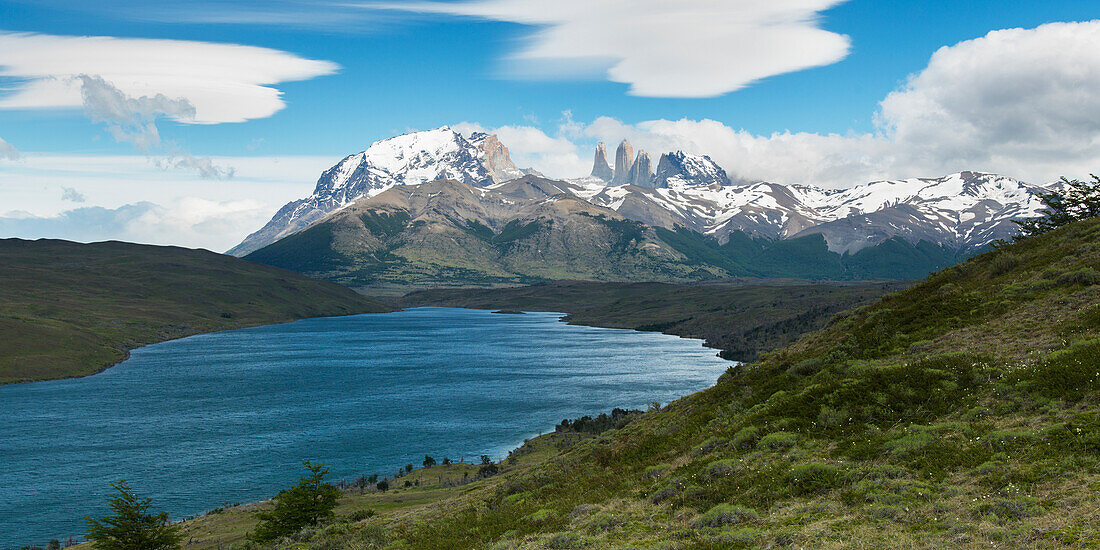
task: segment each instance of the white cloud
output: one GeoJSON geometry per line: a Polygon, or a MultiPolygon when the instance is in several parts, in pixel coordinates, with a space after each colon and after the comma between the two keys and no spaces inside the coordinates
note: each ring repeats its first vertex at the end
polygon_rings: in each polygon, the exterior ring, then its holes
{"type": "Polygon", "coordinates": [[[149,244],[167,244],[221,251],[233,246],[240,240],[237,235],[246,234],[265,222],[271,213],[264,203],[254,200],[232,201],[215,201],[187,196],[167,206],[146,202],[126,204],[114,209],[99,207],[86,207],[68,210],[49,217],[33,216],[22,211],[0,216],[0,234],[25,238],[55,238],[89,242],[105,240],[119,240],[149,244]]]}
{"type": "Polygon", "coordinates": [[[80,203],[84,203],[87,200],[85,196],[74,188],[62,186],[62,200],[80,203]]]}
{"type": "Polygon", "coordinates": [[[87,83],[80,75],[90,75],[109,83],[127,97],[153,99],[163,95],[164,101],[185,101],[193,108],[159,110],[165,102],[129,104],[129,108],[148,108],[187,123],[226,123],[268,117],[283,108],[282,92],[272,85],[283,82],[309,79],[336,72],[339,68],[334,62],[307,59],[284,51],[251,46],[179,40],[123,38],[99,36],[63,36],[29,33],[0,32],[0,76],[16,79],[12,92],[0,97],[0,109],[72,108],[86,106],[82,93],[87,83]]]}
{"type": "Polygon", "coordinates": [[[231,164],[237,169],[231,185],[190,172],[166,171],[149,158],[141,156],[88,156],[27,153],[20,162],[0,171],[0,237],[53,237],[84,241],[115,239],[155,244],[175,244],[223,251],[238,243],[248,234],[260,227],[285,203],[309,194],[321,172],[337,162],[340,157],[217,157],[209,160],[219,165],[231,164]],[[75,209],[65,188],[77,190],[89,206],[75,209]],[[12,218],[30,220],[16,224],[12,218]]]}
{"type": "Polygon", "coordinates": [[[1015,171],[1048,173],[1052,170],[1080,170],[1083,163],[1092,163],[1092,171],[1100,161],[1100,20],[1080,23],[1051,23],[1032,29],[1012,29],[993,31],[982,37],[937,50],[924,70],[910,77],[907,85],[884,98],[877,120],[911,163],[967,163],[989,165],[1015,171]]]}
{"type": "Polygon", "coordinates": [[[819,14],[844,0],[775,0],[767,2],[752,0],[565,0],[474,0],[462,2],[426,2],[402,4],[366,4],[370,8],[465,16],[537,26],[526,45],[507,60],[508,73],[522,77],[579,76],[602,72],[611,81],[629,84],[631,95],[655,97],[709,97],[735,91],[763,78],[837,62],[849,54],[849,38],[818,27],[819,14]]]}
{"type": "Polygon", "coordinates": [[[0,160],[19,160],[21,156],[17,149],[1,138],[0,139],[0,160]]]}
{"type": "MultiPolygon", "coordinates": [[[[613,148],[623,137],[654,155],[675,150],[712,156],[734,179],[814,184],[829,187],[844,187],[877,179],[934,176],[965,170],[997,172],[1037,184],[1052,181],[1062,175],[1081,177],[1100,169],[1100,21],[1077,23],[1055,23],[1028,30],[1016,29],[990,32],[987,36],[940,49],[932,56],[928,66],[883,100],[876,116],[878,133],[819,134],[803,132],[784,132],[761,136],[712,120],[652,120],[630,125],[606,116],[587,124],[575,124],[569,116],[558,130],[558,137],[523,135],[520,144],[548,143],[564,138],[587,143],[599,138],[613,148]]],[[[573,170],[574,178],[588,170],[573,170]]],[[[591,158],[587,151],[580,158],[591,158]]]]}
{"type": "Polygon", "coordinates": [[[534,168],[550,178],[572,178],[591,169],[590,162],[582,158],[583,154],[579,146],[566,136],[563,125],[556,137],[549,136],[540,129],[530,126],[505,126],[494,128],[487,128],[478,123],[463,122],[452,125],[453,129],[465,135],[477,132],[496,134],[507,148],[514,164],[521,168],[534,168]]]}

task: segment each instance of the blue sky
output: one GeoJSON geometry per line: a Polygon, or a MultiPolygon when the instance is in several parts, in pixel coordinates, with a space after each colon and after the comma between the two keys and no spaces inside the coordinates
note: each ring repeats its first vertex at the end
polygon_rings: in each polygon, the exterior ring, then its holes
{"type": "MultiPolygon", "coordinates": [[[[645,19],[601,26],[612,39],[638,40],[642,69],[623,70],[626,76],[608,76],[618,50],[598,62],[552,59],[546,66],[517,59],[550,24],[521,24],[542,21],[538,2],[523,0],[478,0],[432,4],[373,3],[366,7],[281,0],[270,2],[141,2],[105,0],[74,8],[65,0],[0,1],[0,35],[14,36],[1,56],[0,100],[0,145],[12,151],[0,164],[0,215],[53,216],[69,208],[115,208],[145,200],[160,204],[192,198],[220,202],[268,199],[251,210],[271,212],[283,200],[308,193],[317,173],[336,159],[396,133],[466,122],[500,133],[519,161],[556,176],[580,175],[596,140],[628,137],[654,148],[678,146],[710,154],[740,177],[835,186],[860,183],[868,178],[937,175],[936,170],[987,169],[1026,179],[1054,179],[1052,166],[1019,163],[1019,139],[995,141],[976,129],[972,141],[938,151],[896,148],[907,135],[926,140],[928,131],[908,108],[957,91],[938,92],[944,79],[963,80],[959,62],[930,63],[940,47],[1007,82],[1050,77],[1048,63],[1020,64],[1020,75],[1001,75],[999,51],[1040,51],[1059,59],[1057,33],[1015,36],[1012,43],[959,46],[1000,29],[1035,29],[1052,22],[1085,22],[1100,17],[1096,1],[1017,2],[776,0],[790,10],[760,14],[749,2],[682,1],[587,2],[625,13],[668,8],[725,10],[731,21],[746,20],[753,53],[699,21],[635,37],[645,19]],[[90,108],[2,104],[34,77],[28,74],[39,60],[29,51],[56,42],[59,57],[87,49],[62,39],[82,36],[172,40],[183,50],[198,42],[262,47],[272,51],[241,59],[242,66],[270,64],[272,71],[287,60],[329,62],[286,71],[263,85],[280,90],[283,107],[241,122],[190,119],[170,106],[141,102],[135,127],[90,108]],[[705,35],[684,70],[699,78],[699,86],[684,88],[654,72],[680,70],[675,62],[650,66],[647,59],[684,54],[674,46],[698,33],[705,35]],[[789,17],[794,39],[773,44],[754,18],[789,17]],[[768,159],[746,158],[727,152],[746,140],[762,140],[769,148],[768,159]],[[841,165],[818,168],[819,160],[836,156],[870,158],[854,170],[841,165]],[[48,199],[34,197],[39,189],[72,188],[89,199],[79,204],[51,192],[48,199]],[[226,168],[220,183],[201,181],[205,162],[226,168]],[[95,168],[64,171],[65,159],[102,159],[95,168]],[[118,158],[118,176],[133,185],[110,188],[110,158],[118,158]],[[887,113],[881,104],[892,92],[911,92],[887,113]],[[147,123],[156,129],[156,145],[142,144],[147,123]],[[793,162],[783,155],[800,147],[813,153],[793,162]],[[802,51],[780,52],[804,36],[809,46],[802,51]],[[911,91],[907,78],[925,72],[927,81],[911,91]],[[953,153],[970,149],[1003,153],[961,156],[953,153]],[[639,96],[624,79],[651,89],[639,96]],[[833,133],[849,140],[841,144],[825,139],[833,133]],[[535,78],[524,72],[545,72],[551,77],[535,78]],[[710,82],[712,75],[727,75],[726,81],[710,82]],[[5,63],[24,66],[4,73],[5,63]],[[279,158],[287,170],[271,170],[279,158]],[[45,40],[31,43],[24,32],[45,40]],[[551,72],[567,64],[566,75],[551,72]]],[[[102,59],[89,59],[87,69],[74,60],[58,60],[68,74],[94,75],[102,59]]],[[[140,94],[103,75],[104,93],[136,100],[140,94]]],[[[1079,170],[1097,151],[1088,147],[1057,165],[1079,170]]],[[[219,100],[213,92],[206,97],[179,96],[194,104],[200,117],[219,100]]],[[[599,46],[601,31],[577,34],[577,47],[599,46]]],[[[1087,43],[1096,38],[1095,26],[1068,29],[1087,43]]],[[[1073,107],[1093,121],[1093,97],[1073,107]]],[[[1057,143],[1023,144],[1034,151],[1066,149],[1057,143]]],[[[1021,106],[1041,104],[1049,98],[1019,94],[1021,106]]],[[[1096,128],[1087,124],[1074,137],[1095,138],[1096,128]]],[[[1065,84],[1074,91],[1092,85],[1088,79],[1065,84]]],[[[164,100],[174,100],[179,87],[166,87],[164,100]]],[[[122,46],[145,50],[139,40],[122,46]]],[[[139,93],[162,92],[154,84],[139,93]]],[[[1011,127],[1034,127],[1031,119],[1011,127]]],[[[991,84],[990,99],[1001,95],[991,84]]]]}

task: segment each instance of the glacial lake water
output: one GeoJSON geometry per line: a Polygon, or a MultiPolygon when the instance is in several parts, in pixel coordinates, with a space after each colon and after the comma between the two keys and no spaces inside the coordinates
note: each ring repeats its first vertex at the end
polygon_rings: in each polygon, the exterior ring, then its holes
{"type": "Polygon", "coordinates": [[[556,313],[496,314],[481,310],[418,308],[394,313],[318,319],[196,336],[137,349],[128,360],[97,375],[78,379],[0,386],[0,550],[83,536],[82,517],[106,515],[109,484],[124,477],[139,495],[153,498],[153,509],[167,511],[176,520],[228,503],[261,500],[292,484],[303,473],[302,458],[329,465],[333,479],[376,473],[386,476],[407,463],[419,465],[425,455],[471,461],[485,453],[499,460],[529,437],[552,429],[561,419],[669,401],[712,385],[729,364],[699,342],[661,334],[566,325],[556,313]]]}

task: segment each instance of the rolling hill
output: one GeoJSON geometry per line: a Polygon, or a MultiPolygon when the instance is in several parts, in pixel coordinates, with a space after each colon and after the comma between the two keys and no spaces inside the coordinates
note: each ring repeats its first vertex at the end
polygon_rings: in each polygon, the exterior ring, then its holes
{"type": "MultiPolygon", "coordinates": [[[[343,502],[375,512],[340,517],[331,524],[303,531],[292,539],[298,547],[543,549],[548,548],[1082,548],[1100,544],[1100,465],[1100,374],[1100,219],[1094,218],[997,249],[931,275],[926,281],[836,317],[828,326],[752,363],[730,369],[714,387],[596,430],[577,431],[566,421],[553,433],[533,439],[498,464],[499,473],[444,484],[448,465],[413,472],[417,483],[388,493],[346,491],[343,502]]],[[[245,506],[185,523],[185,529],[205,536],[196,548],[237,537],[253,522],[245,506]]]]}
{"type": "Polygon", "coordinates": [[[65,241],[0,239],[0,383],[62,378],[92,374],[126,358],[130,348],[199,333],[289,321],[302,318],[388,311],[393,309],[332,283],[312,280],[291,272],[207,251],[112,242],[82,244],[65,241]]]}

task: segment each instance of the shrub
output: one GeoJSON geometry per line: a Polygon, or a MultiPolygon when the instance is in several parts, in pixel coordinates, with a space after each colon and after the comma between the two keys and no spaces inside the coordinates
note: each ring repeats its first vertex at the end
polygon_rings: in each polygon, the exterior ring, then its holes
{"type": "Polygon", "coordinates": [[[733,460],[728,459],[714,461],[708,464],[704,470],[705,477],[709,479],[714,479],[727,476],[735,472],[737,468],[733,460]]]}
{"type": "Polygon", "coordinates": [[[780,431],[769,434],[760,439],[757,445],[760,448],[772,450],[777,450],[786,449],[794,446],[797,442],[798,436],[793,433],[780,431]]]}
{"type": "Polygon", "coordinates": [[[742,450],[752,448],[760,438],[760,430],[754,426],[749,426],[738,431],[733,438],[733,444],[735,448],[742,450]]]}
{"type": "Polygon", "coordinates": [[[545,523],[554,519],[557,514],[553,509],[546,508],[542,508],[531,514],[522,518],[526,521],[533,523],[545,523]]]}
{"type": "Polygon", "coordinates": [[[696,520],[695,527],[720,527],[726,525],[738,524],[756,520],[759,516],[755,511],[750,508],[737,505],[724,503],[714,506],[696,520]]]}
{"type": "Polygon", "coordinates": [[[95,548],[105,550],[166,550],[179,548],[182,541],[181,526],[170,524],[167,513],[152,514],[146,513],[151,503],[151,499],[142,499],[136,496],[124,480],[112,485],[117,494],[108,498],[109,506],[116,514],[99,519],[87,518],[83,520],[89,525],[88,538],[93,541],[95,548]]]}
{"type": "Polygon", "coordinates": [[[323,480],[329,470],[321,464],[313,465],[306,459],[303,463],[309,474],[301,478],[296,485],[277,494],[273,499],[273,509],[255,512],[255,517],[260,520],[254,531],[247,534],[250,540],[262,544],[293,534],[306,527],[318,524],[332,518],[340,493],[336,487],[323,480]]]}
{"type": "Polygon", "coordinates": [[[1094,269],[1089,268],[1082,269],[1066,273],[1062,275],[1058,278],[1058,284],[1068,286],[1078,284],[1089,286],[1094,285],[1100,285],[1100,273],[1094,269]]]}
{"type": "Polygon", "coordinates": [[[701,445],[692,452],[692,456],[697,456],[706,454],[714,450],[722,447],[729,443],[729,439],[712,437],[708,439],[701,445]]]}
{"type": "Polygon", "coordinates": [[[348,515],[348,520],[352,522],[356,522],[371,518],[375,516],[376,514],[375,510],[371,509],[359,509],[354,511],[348,515]]]}
{"type": "Polygon", "coordinates": [[[800,376],[808,376],[816,373],[822,369],[824,365],[824,361],[819,358],[811,358],[802,361],[789,368],[787,372],[790,374],[800,376]]]}
{"type": "Polygon", "coordinates": [[[658,478],[662,477],[668,473],[671,467],[670,465],[666,464],[659,464],[653,466],[647,467],[645,471],[645,476],[649,478],[658,478]]]}
{"type": "Polygon", "coordinates": [[[788,474],[787,480],[794,494],[802,495],[823,492],[838,486],[842,478],[839,468],[831,464],[819,463],[808,463],[794,466],[788,474]]]}
{"type": "Polygon", "coordinates": [[[998,276],[1011,271],[1020,264],[1022,260],[1018,255],[1002,251],[994,256],[990,262],[990,271],[993,276],[998,276]]]}

